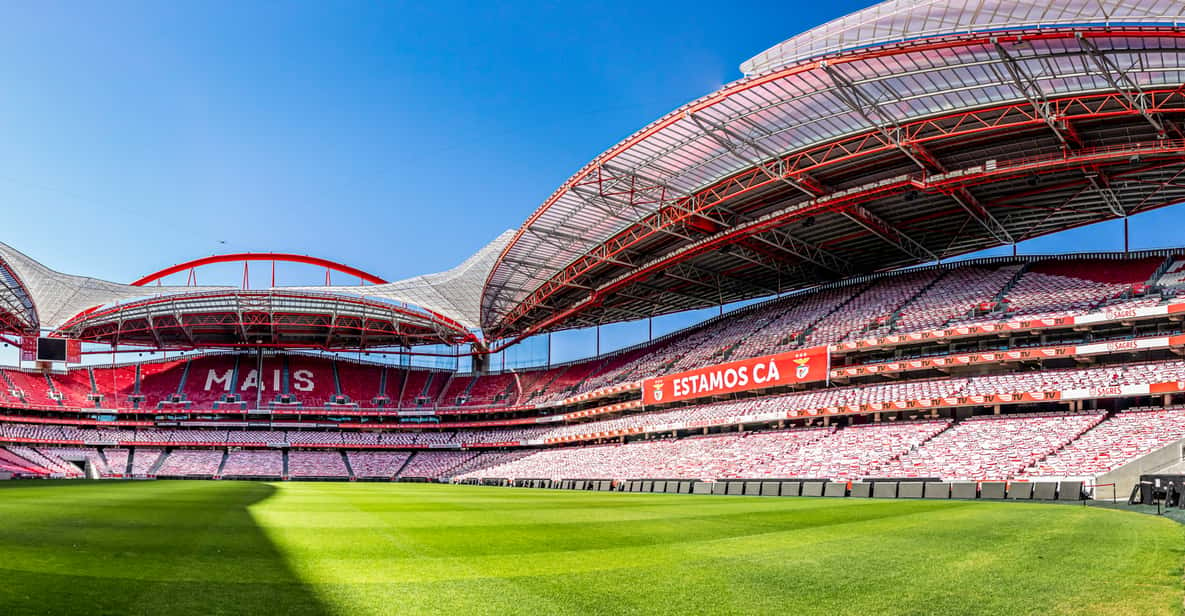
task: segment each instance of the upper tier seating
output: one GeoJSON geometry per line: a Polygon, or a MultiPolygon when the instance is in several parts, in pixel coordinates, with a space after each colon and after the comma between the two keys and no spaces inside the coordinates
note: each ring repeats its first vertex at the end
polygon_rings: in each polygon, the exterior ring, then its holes
{"type": "MultiPolygon", "coordinates": [[[[167,400],[178,394],[182,377],[190,363],[189,360],[174,360],[170,361],[146,363],[140,365],[140,395],[144,395],[144,402],[139,407],[149,409],[156,408],[160,402],[167,400]]],[[[133,384],[125,388],[120,388],[116,391],[122,396],[118,398],[119,406],[131,406],[127,401],[127,396],[132,394],[133,384]]],[[[191,387],[197,378],[194,371],[190,369],[187,385],[191,387]]],[[[100,385],[101,392],[108,381],[106,377],[100,378],[96,373],[96,380],[100,385]]],[[[130,378],[135,379],[134,367],[130,378]]],[[[204,386],[205,375],[200,378],[204,386]]]]}
{"type": "Polygon", "coordinates": [[[47,406],[59,406],[59,402],[50,396],[50,386],[45,375],[38,372],[28,372],[12,368],[7,368],[0,371],[7,380],[17,391],[25,404],[47,406]]]}
{"type": "Polygon", "coordinates": [[[480,376],[471,388],[465,406],[507,406],[516,404],[518,399],[517,379],[515,374],[511,372],[480,376]]]}
{"type": "Polygon", "coordinates": [[[854,293],[860,291],[858,287],[851,286],[798,295],[774,303],[761,309],[770,312],[774,315],[761,329],[756,329],[741,342],[734,352],[734,357],[738,359],[780,353],[798,347],[799,337],[813,325],[851,299],[854,293]]]}
{"type": "Polygon", "coordinates": [[[887,334],[894,311],[920,292],[937,278],[940,272],[932,270],[892,277],[874,285],[816,323],[807,334],[804,346],[836,343],[854,337],[866,337],[887,334]]]}
{"type": "Polygon", "coordinates": [[[456,375],[448,378],[447,384],[440,397],[437,401],[438,406],[450,407],[463,405],[466,403],[465,394],[470,385],[476,381],[472,375],[456,375]]]}
{"type": "Polygon", "coordinates": [[[248,402],[251,407],[264,406],[276,400],[281,395],[290,390],[284,375],[283,359],[276,356],[266,356],[262,358],[262,369],[259,361],[252,357],[242,356],[239,363],[238,380],[234,389],[241,399],[248,402]],[[255,404],[258,398],[259,404],[255,404]]]}
{"type": "Polygon", "coordinates": [[[86,369],[75,369],[63,374],[51,373],[50,378],[54,388],[62,397],[61,401],[63,405],[75,407],[95,407],[94,402],[87,397],[93,394],[90,371],[86,369]]]}
{"type": "Polygon", "coordinates": [[[982,304],[991,300],[1016,274],[1022,266],[1014,265],[994,269],[974,267],[951,269],[935,283],[902,309],[895,330],[900,331],[921,331],[939,329],[956,319],[969,317],[972,311],[982,304]]]}
{"type": "MultiPolygon", "coordinates": [[[[245,373],[241,372],[247,368],[246,364],[250,363],[250,356],[218,355],[196,357],[189,362],[188,372],[183,390],[185,398],[193,408],[214,408],[214,403],[224,400],[229,396],[239,394],[234,385],[242,382],[245,373]],[[238,357],[244,358],[242,362],[236,361],[238,357]],[[241,370],[236,378],[236,369],[241,370]]],[[[252,392],[249,399],[254,400],[254,393],[252,392]]]]}
{"type": "Polygon", "coordinates": [[[410,370],[402,373],[403,381],[399,388],[400,393],[397,404],[398,408],[414,408],[421,406],[420,402],[425,397],[430,395],[426,388],[431,373],[425,370],[410,370]]]}
{"type": "Polygon", "coordinates": [[[1178,256],[1173,258],[1172,262],[1156,282],[1157,285],[1165,289],[1166,291],[1175,295],[1185,288],[1185,257],[1178,256]]]}
{"type": "Polygon", "coordinates": [[[526,401],[534,403],[541,403],[561,400],[576,393],[593,374],[601,374],[598,369],[602,362],[597,360],[590,360],[571,364],[561,368],[557,368],[558,372],[550,381],[544,381],[545,389],[539,391],[539,396],[526,401]]]}
{"type": "MultiPolygon", "coordinates": [[[[94,367],[92,370],[97,391],[102,397],[102,405],[107,408],[132,408],[131,396],[135,393],[137,367],[133,365],[118,366],[94,367]]],[[[141,369],[146,373],[153,373],[166,363],[141,364],[141,369]]],[[[155,385],[158,379],[152,378],[155,385]]],[[[177,388],[175,383],[173,391],[177,388]]]]}
{"type": "MultiPolygon", "coordinates": [[[[519,386],[521,392],[518,402],[527,404],[539,402],[545,399],[552,387],[560,386],[558,381],[571,366],[565,365],[544,369],[525,370],[517,373],[519,386]]],[[[562,387],[571,387],[571,383],[562,387]]]]}
{"type": "MultiPolygon", "coordinates": [[[[334,362],[337,370],[342,394],[348,397],[350,401],[364,408],[371,408],[376,405],[372,402],[381,395],[380,386],[384,368],[370,365],[338,360],[334,362]]],[[[387,369],[386,395],[393,400],[398,398],[401,382],[402,372],[392,369],[387,369]]]]}
{"type": "MultiPolygon", "coordinates": [[[[337,393],[334,378],[334,361],[294,354],[288,357],[289,383],[289,394],[304,407],[318,407],[326,405],[337,393]]],[[[369,406],[374,393],[364,401],[369,406]]],[[[370,372],[378,372],[381,368],[370,367],[370,372]]]]}

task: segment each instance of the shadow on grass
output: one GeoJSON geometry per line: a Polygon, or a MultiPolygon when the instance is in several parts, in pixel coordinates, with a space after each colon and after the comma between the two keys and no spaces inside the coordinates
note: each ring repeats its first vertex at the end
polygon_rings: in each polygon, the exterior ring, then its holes
{"type": "Polygon", "coordinates": [[[0,609],[0,614],[167,614],[172,615],[243,614],[327,615],[331,613],[296,575],[262,529],[258,527],[248,508],[275,495],[276,486],[254,482],[158,482],[132,483],[84,482],[60,483],[24,482],[0,486],[0,609]]]}

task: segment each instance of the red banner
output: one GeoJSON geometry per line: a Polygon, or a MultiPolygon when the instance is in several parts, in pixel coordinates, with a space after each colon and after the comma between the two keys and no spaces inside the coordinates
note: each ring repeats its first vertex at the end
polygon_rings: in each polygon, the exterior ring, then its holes
{"type": "Polygon", "coordinates": [[[71,339],[67,340],[66,358],[67,363],[72,364],[76,364],[81,363],[81,341],[76,339],[71,339]]]}
{"type": "Polygon", "coordinates": [[[827,346],[820,346],[804,350],[731,362],[670,375],[648,379],[643,382],[643,403],[648,404],[657,404],[744,391],[827,380],[830,356],[827,346]]]}
{"type": "Polygon", "coordinates": [[[21,340],[20,358],[22,362],[27,361],[35,361],[37,353],[38,340],[37,336],[24,336],[21,340]]]}

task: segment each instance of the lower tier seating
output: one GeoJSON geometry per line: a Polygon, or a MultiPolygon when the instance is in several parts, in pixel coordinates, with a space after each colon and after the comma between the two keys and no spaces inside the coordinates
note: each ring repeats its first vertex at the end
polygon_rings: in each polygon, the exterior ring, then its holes
{"type": "Polygon", "coordinates": [[[920,448],[886,464],[882,471],[885,476],[902,477],[934,477],[951,480],[980,480],[1007,479],[1020,475],[1027,468],[1073,440],[1103,420],[1104,414],[1097,412],[1076,414],[1056,413],[1025,416],[999,416],[973,417],[936,437],[920,448]]]}
{"type": "Polygon", "coordinates": [[[155,474],[159,476],[212,476],[217,473],[223,457],[223,452],[218,450],[174,450],[168,454],[155,474]]]}
{"type": "Polygon", "coordinates": [[[341,478],[348,477],[349,473],[346,467],[340,452],[336,451],[294,451],[289,454],[288,465],[288,473],[290,477],[331,478],[341,478]]]}
{"type": "Polygon", "coordinates": [[[1044,477],[1094,476],[1112,470],[1125,463],[1185,437],[1185,408],[1166,409],[1136,409],[1118,414],[1099,424],[1057,452],[1026,471],[1024,477],[1044,477]]]}
{"type": "Polygon", "coordinates": [[[400,452],[380,452],[348,451],[347,456],[350,466],[355,476],[361,478],[394,478],[398,472],[412,455],[410,453],[400,452]]]}
{"type": "Polygon", "coordinates": [[[281,451],[275,450],[237,450],[229,453],[221,473],[224,477],[247,476],[259,476],[280,477],[283,473],[283,456],[281,451]]]}

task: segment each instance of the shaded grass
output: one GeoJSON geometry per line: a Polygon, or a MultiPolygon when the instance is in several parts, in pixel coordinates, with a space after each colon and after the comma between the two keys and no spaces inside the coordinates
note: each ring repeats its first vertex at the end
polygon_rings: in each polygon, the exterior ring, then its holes
{"type": "Polygon", "coordinates": [[[1093,508],[1019,503],[766,498],[569,492],[413,484],[158,482],[136,483],[41,483],[0,485],[0,613],[302,614],[543,613],[1062,614],[1181,614],[1183,528],[1165,519],[1093,508]]]}

